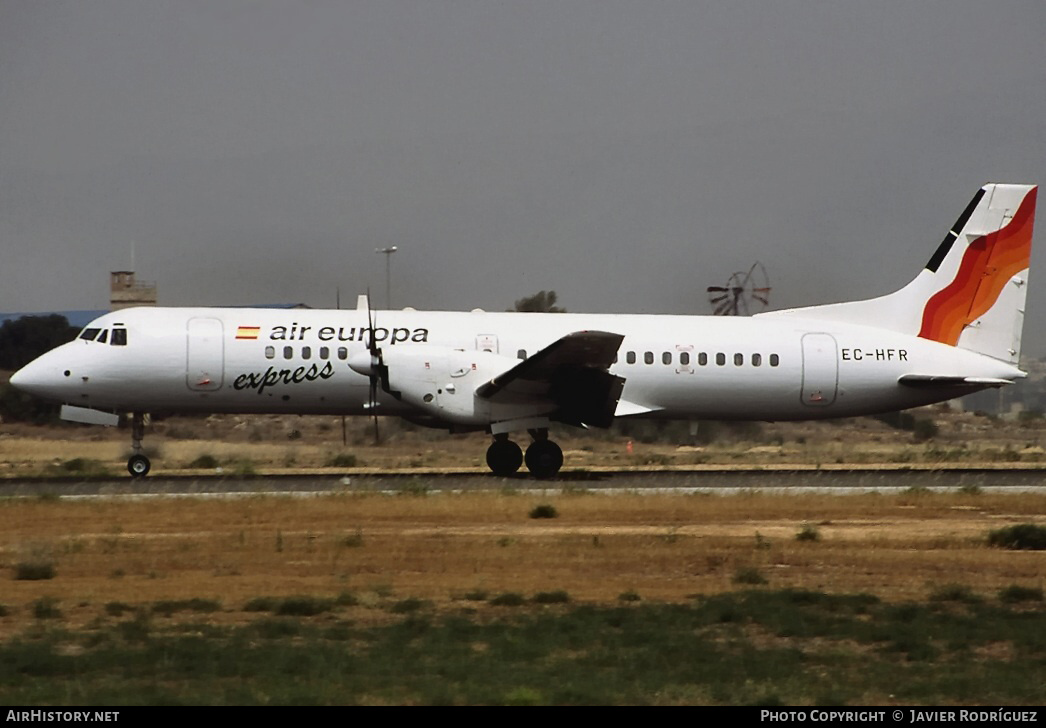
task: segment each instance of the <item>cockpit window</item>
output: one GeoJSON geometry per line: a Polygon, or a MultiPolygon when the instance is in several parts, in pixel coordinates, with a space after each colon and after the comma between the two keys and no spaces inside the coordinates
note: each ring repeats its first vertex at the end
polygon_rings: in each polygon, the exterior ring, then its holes
{"type": "Polygon", "coordinates": [[[102,331],[96,340],[99,343],[106,343],[108,334],[108,329],[102,331]]]}
{"type": "Polygon", "coordinates": [[[112,335],[109,343],[114,346],[123,346],[127,345],[127,329],[115,328],[112,331],[112,335]]]}
{"type": "Polygon", "coordinates": [[[88,328],[84,329],[79,338],[84,340],[91,341],[95,340],[101,330],[97,328],[88,328]]]}

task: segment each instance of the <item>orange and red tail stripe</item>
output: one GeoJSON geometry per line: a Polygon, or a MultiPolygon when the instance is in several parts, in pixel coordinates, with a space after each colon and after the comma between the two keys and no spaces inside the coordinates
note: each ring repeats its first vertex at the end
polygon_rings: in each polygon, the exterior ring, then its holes
{"type": "Polygon", "coordinates": [[[967,247],[955,278],[950,284],[930,298],[925,307],[919,336],[955,346],[964,328],[984,314],[994,305],[1007,282],[1016,274],[1029,267],[1037,187],[1028,193],[1010,223],[1001,229],[978,238],[967,247]]]}

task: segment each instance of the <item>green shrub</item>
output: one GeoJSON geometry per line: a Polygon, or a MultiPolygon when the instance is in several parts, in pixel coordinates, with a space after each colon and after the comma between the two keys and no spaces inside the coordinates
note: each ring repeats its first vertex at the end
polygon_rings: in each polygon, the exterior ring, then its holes
{"type": "Polygon", "coordinates": [[[53,562],[49,560],[34,560],[19,563],[15,565],[14,580],[48,580],[55,578],[55,567],[53,562]]]}
{"type": "Polygon", "coordinates": [[[945,602],[954,602],[975,603],[980,601],[980,598],[976,596],[970,587],[960,584],[949,584],[935,588],[931,593],[929,597],[930,601],[945,602]]]}
{"type": "Polygon", "coordinates": [[[549,519],[558,517],[558,512],[554,506],[550,504],[541,504],[534,507],[529,513],[529,517],[532,519],[549,519]]]}
{"type": "Polygon", "coordinates": [[[521,594],[513,592],[505,592],[491,599],[489,603],[493,606],[521,606],[525,604],[527,600],[521,594]]]}
{"type": "Polygon", "coordinates": [[[33,603],[33,613],[35,618],[40,619],[54,619],[62,617],[62,613],[58,608],[58,602],[56,598],[52,597],[42,597],[33,603]]]}
{"type": "Polygon", "coordinates": [[[998,595],[999,600],[1008,603],[1014,603],[1030,601],[1044,601],[1044,596],[1043,589],[1036,587],[1028,587],[1017,585],[1011,585],[999,590],[998,595]]]}
{"type": "Polygon", "coordinates": [[[244,607],[244,611],[251,612],[272,612],[277,608],[279,601],[273,597],[255,597],[248,601],[244,607]]]}
{"type": "Polygon", "coordinates": [[[347,453],[340,453],[331,457],[326,464],[329,467],[339,467],[352,468],[357,466],[357,457],[355,454],[347,453]]]}
{"type": "Polygon", "coordinates": [[[359,598],[352,592],[347,590],[342,592],[334,599],[334,605],[344,607],[351,606],[358,606],[360,602],[359,598]]]}
{"type": "Polygon", "coordinates": [[[937,424],[933,420],[927,419],[918,419],[914,422],[913,431],[914,439],[918,442],[924,442],[931,439],[937,435],[939,431],[937,424]]]}
{"type": "Polygon", "coordinates": [[[991,531],[988,538],[989,545],[1013,550],[1046,550],[1046,527],[1030,523],[1024,523],[991,531]]]}
{"type": "Polygon", "coordinates": [[[166,616],[170,616],[177,612],[185,611],[206,612],[214,612],[220,610],[220,602],[212,599],[193,598],[182,600],[164,600],[154,603],[152,607],[153,612],[166,616]]]}
{"type": "Polygon", "coordinates": [[[738,569],[735,573],[732,580],[735,584],[758,585],[763,585],[769,583],[766,578],[756,567],[744,567],[738,569]]]}
{"type": "Polygon", "coordinates": [[[417,598],[407,598],[397,602],[390,607],[390,612],[397,614],[406,614],[415,612],[427,607],[431,606],[431,602],[417,598]]]}
{"type": "Polygon", "coordinates": [[[795,537],[797,541],[814,542],[819,541],[821,537],[820,533],[816,527],[810,524],[804,524],[802,528],[797,533],[795,537]]]}
{"type": "Polygon", "coordinates": [[[122,602],[110,602],[105,605],[105,610],[108,615],[116,617],[120,617],[126,612],[134,611],[134,607],[122,602]]]}
{"type": "Polygon", "coordinates": [[[200,455],[188,464],[187,468],[200,469],[214,469],[220,466],[220,461],[213,455],[204,453],[200,455]]]}
{"type": "Polygon", "coordinates": [[[569,594],[563,590],[556,590],[547,592],[540,592],[534,595],[533,602],[539,604],[561,604],[570,602],[569,594]]]}
{"type": "Polygon", "coordinates": [[[300,597],[289,597],[279,602],[274,611],[278,616],[314,616],[329,611],[333,606],[333,600],[307,596],[300,597]]]}

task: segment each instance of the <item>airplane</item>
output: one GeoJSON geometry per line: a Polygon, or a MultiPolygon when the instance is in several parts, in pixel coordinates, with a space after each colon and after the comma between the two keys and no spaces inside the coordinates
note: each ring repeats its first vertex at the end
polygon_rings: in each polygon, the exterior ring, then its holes
{"type": "Polygon", "coordinates": [[[108,313],[87,324],[76,339],[40,356],[11,376],[15,388],[62,404],[61,417],[73,421],[116,426],[119,412],[132,414],[131,476],[144,477],[152,465],[142,451],[145,413],[274,413],[395,416],[452,432],[487,431],[492,437],[485,459],[493,475],[510,476],[524,464],[535,478],[554,478],[563,464],[563,451],[548,435],[551,423],[606,428],[617,418],[704,419],[777,421],[848,417],[900,410],[952,399],[985,388],[1006,386],[1027,375],[1018,368],[1037,191],[1033,185],[989,184],[979,190],[914,280],[896,292],[872,299],[765,312],[749,317],[388,310],[372,311],[367,296],[360,296],[355,310],[279,310],[252,308],[131,308],[108,313]],[[532,439],[525,453],[510,435],[527,431],[532,439]]]}

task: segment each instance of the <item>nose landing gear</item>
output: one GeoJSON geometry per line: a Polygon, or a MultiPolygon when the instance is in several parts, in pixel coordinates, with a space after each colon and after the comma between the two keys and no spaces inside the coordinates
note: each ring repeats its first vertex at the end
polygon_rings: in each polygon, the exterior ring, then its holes
{"type": "Polygon", "coordinates": [[[149,458],[142,453],[142,441],[144,437],[144,414],[140,412],[135,412],[132,416],[132,447],[133,453],[129,459],[127,465],[128,470],[131,476],[137,478],[146,476],[151,468],[151,464],[149,458]]]}

